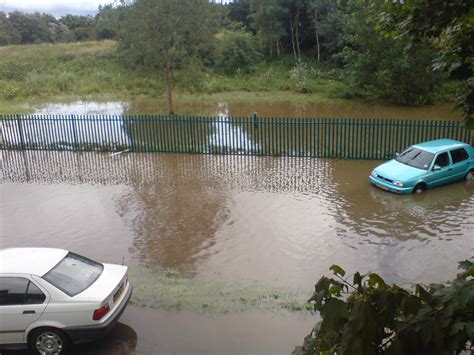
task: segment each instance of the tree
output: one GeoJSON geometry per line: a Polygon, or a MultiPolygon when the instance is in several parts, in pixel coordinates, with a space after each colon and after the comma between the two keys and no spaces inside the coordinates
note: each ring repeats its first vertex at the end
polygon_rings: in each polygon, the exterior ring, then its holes
{"type": "Polygon", "coordinates": [[[386,37],[376,30],[379,9],[376,3],[367,3],[362,0],[352,1],[352,7],[345,16],[344,25],[344,38],[346,46],[344,50],[346,67],[350,71],[353,82],[360,94],[392,102],[397,104],[414,105],[422,105],[430,102],[434,93],[440,82],[440,75],[435,73],[431,70],[431,63],[434,56],[434,52],[426,41],[421,41],[410,47],[406,47],[394,38],[386,37]]]}
{"type": "Polygon", "coordinates": [[[228,16],[230,20],[239,23],[246,29],[250,29],[250,0],[234,0],[228,4],[229,11],[228,16]]]}
{"type": "Polygon", "coordinates": [[[235,74],[237,70],[246,73],[250,72],[252,66],[258,62],[261,56],[259,52],[255,48],[254,39],[251,33],[239,31],[225,31],[219,39],[218,38],[215,54],[215,67],[227,74],[235,74]]]}
{"type": "Polygon", "coordinates": [[[97,31],[97,39],[100,40],[109,39],[113,39],[116,37],[119,26],[119,14],[120,8],[115,8],[111,5],[104,5],[106,6],[99,5],[99,11],[95,18],[96,27],[97,31]]]}
{"type": "Polygon", "coordinates": [[[311,21],[310,25],[315,39],[316,53],[318,61],[322,58],[328,59],[332,55],[336,55],[342,51],[344,42],[343,39],[343,22],[344,12],[343,3],[332,0],[307,0],[307,7],[308,15],[311,21]]]}
{"type": "Polygon", "coordinates": [[[175,70],[185,67],[191,63],[202,59],[203,55],[209,48],[213,35],[213,27],[211,5],[207,0],[184,0],[177,2],[173,0],[138,0],[127,8],[119,35],[120,46],[119,50],[124,61],[130,65],[144,65],[158,69],[167,85],[168,109],[170,115],[174,113],[172,96],[173,88],[173,74],[175,70]]]}
{"type": "Polygon", "coordinates": [[[9,14],[9,21],[13,27],[21,36],[21,44],[50,42],[51,38],[50,39],[49,23],[57,21],[54,17],[50,15],[36,13],[32,14],[26,14],[16,11],[9,14]]]}
{"type": "Polygon", "coordinates": [[[473,77],[474,71],[474,3],[470,0],[453,0],[449,1],[437,0],[416,0],[412,1],[402,1],[384,2],[380,18],[380,30],[385,36],[395,38],[404,43],[407,48],[421,41],[429,41],[438,53],[432,64],[432,70],[444,70],[450,77],[462,80],[464,84],[457,98],[457,106],[461,108],[465,121],[469,126],[474,127],[474,81],[473,77]]]}
{"type": "Polygon", "coordinates": [[[69,14],[59,19],[60,23],[66,25],[69,30],[73,33],[76,41],[92,40],[96,40],[96,31],[94,19],[90,16],[77,16],[69,14]]]}
{"type": "Polygon", "coordinates": [[[9,20],[7,16],[4,12],[0,12],[0,45],[17,44],[21,43],[21,36],[19,32],[13,27],[9,20]]]}
{"type": "Polygon", "coordinates": [[[378,275],[374,273],[363,275],[356,271],[350,282],[341,267],[334,265],[329,269],[333,271],[333,277],[323,277],[316,283],[313,295],[310,299],[315,311],[321,314],[322,319],[305,339],[303,346],[295,349],[294,354],[303,355],[330,354],[359,355],[383,354],[390,355],[417,354],[452,354],[464,348],[466,342],[474,338],[474,262],[466,260],[458,264],[462,270],[452,282],[445,284],[432,284],[427,287],[417,283],[413,293],[396,285],[389,285],[378,275]]]}
{"type": "Polygon", "coordinates": [[[257,37],[260,41],[263,50],[271,56],[275,54],[279,57],[282,47],[282,39],[288,35],[285,29],[285,19],[288,13],[287,9],[282,4],[280,0],[251,0],[251,12],[250,17],[252,21],[252,25],[257,33],[257,37]]]}

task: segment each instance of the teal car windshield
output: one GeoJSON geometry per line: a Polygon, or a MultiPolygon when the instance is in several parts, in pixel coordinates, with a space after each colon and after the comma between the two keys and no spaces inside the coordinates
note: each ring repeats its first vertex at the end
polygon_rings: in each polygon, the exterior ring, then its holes
{"type": "Polygon", "coordinates": [[[434,157],[434,154],[414,147],[410,147],[397,157],[396,161],[419,169],[428,170],[431,163],[434,157]]]}

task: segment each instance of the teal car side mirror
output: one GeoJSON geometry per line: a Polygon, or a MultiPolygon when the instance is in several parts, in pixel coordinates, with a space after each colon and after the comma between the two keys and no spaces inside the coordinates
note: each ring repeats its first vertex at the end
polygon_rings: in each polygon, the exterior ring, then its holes
{"type": "Polygon", "coordinates": [[[398,158],[400,155],[400,153],[396,152],[395,154],[395,158],[398,158]]]}
{"type": "Polygon", "coordinates": [[[434,165],[432,169],[433,171],[437,171],[441,170],[441,167],[438,165],[434,165]]]}

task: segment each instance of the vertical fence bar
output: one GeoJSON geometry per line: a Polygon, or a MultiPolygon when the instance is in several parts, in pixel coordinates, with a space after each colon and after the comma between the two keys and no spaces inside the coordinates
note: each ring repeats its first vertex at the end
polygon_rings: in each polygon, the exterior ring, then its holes
{"type": "Polygon", "coordinates": [[[25,143],[24,138],[23,129],[21,121],[21,117],[18,113],[16,116],[16,118],[18,129],[20,142],[20,146],[22,150],[25,150],[25,143]]]}

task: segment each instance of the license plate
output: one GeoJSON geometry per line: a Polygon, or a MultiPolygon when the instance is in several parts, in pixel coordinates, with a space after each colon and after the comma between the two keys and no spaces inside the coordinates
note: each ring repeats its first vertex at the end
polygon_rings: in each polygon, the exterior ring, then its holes
{"type": "Polygon", "coordinates": [[[122,285],[119,289],[114,295],[113,297],[113,301],[115,304],[118,298],[119,300],[121,293],[122,293],[124,288],[124,284],[122,284],[122,285]]]}
{"type": "Polygon", "coordinates": [[[384,186],[385,185],[376,184],[376,186],[384,190],[388,190],[388,187],[384,186]]]}

